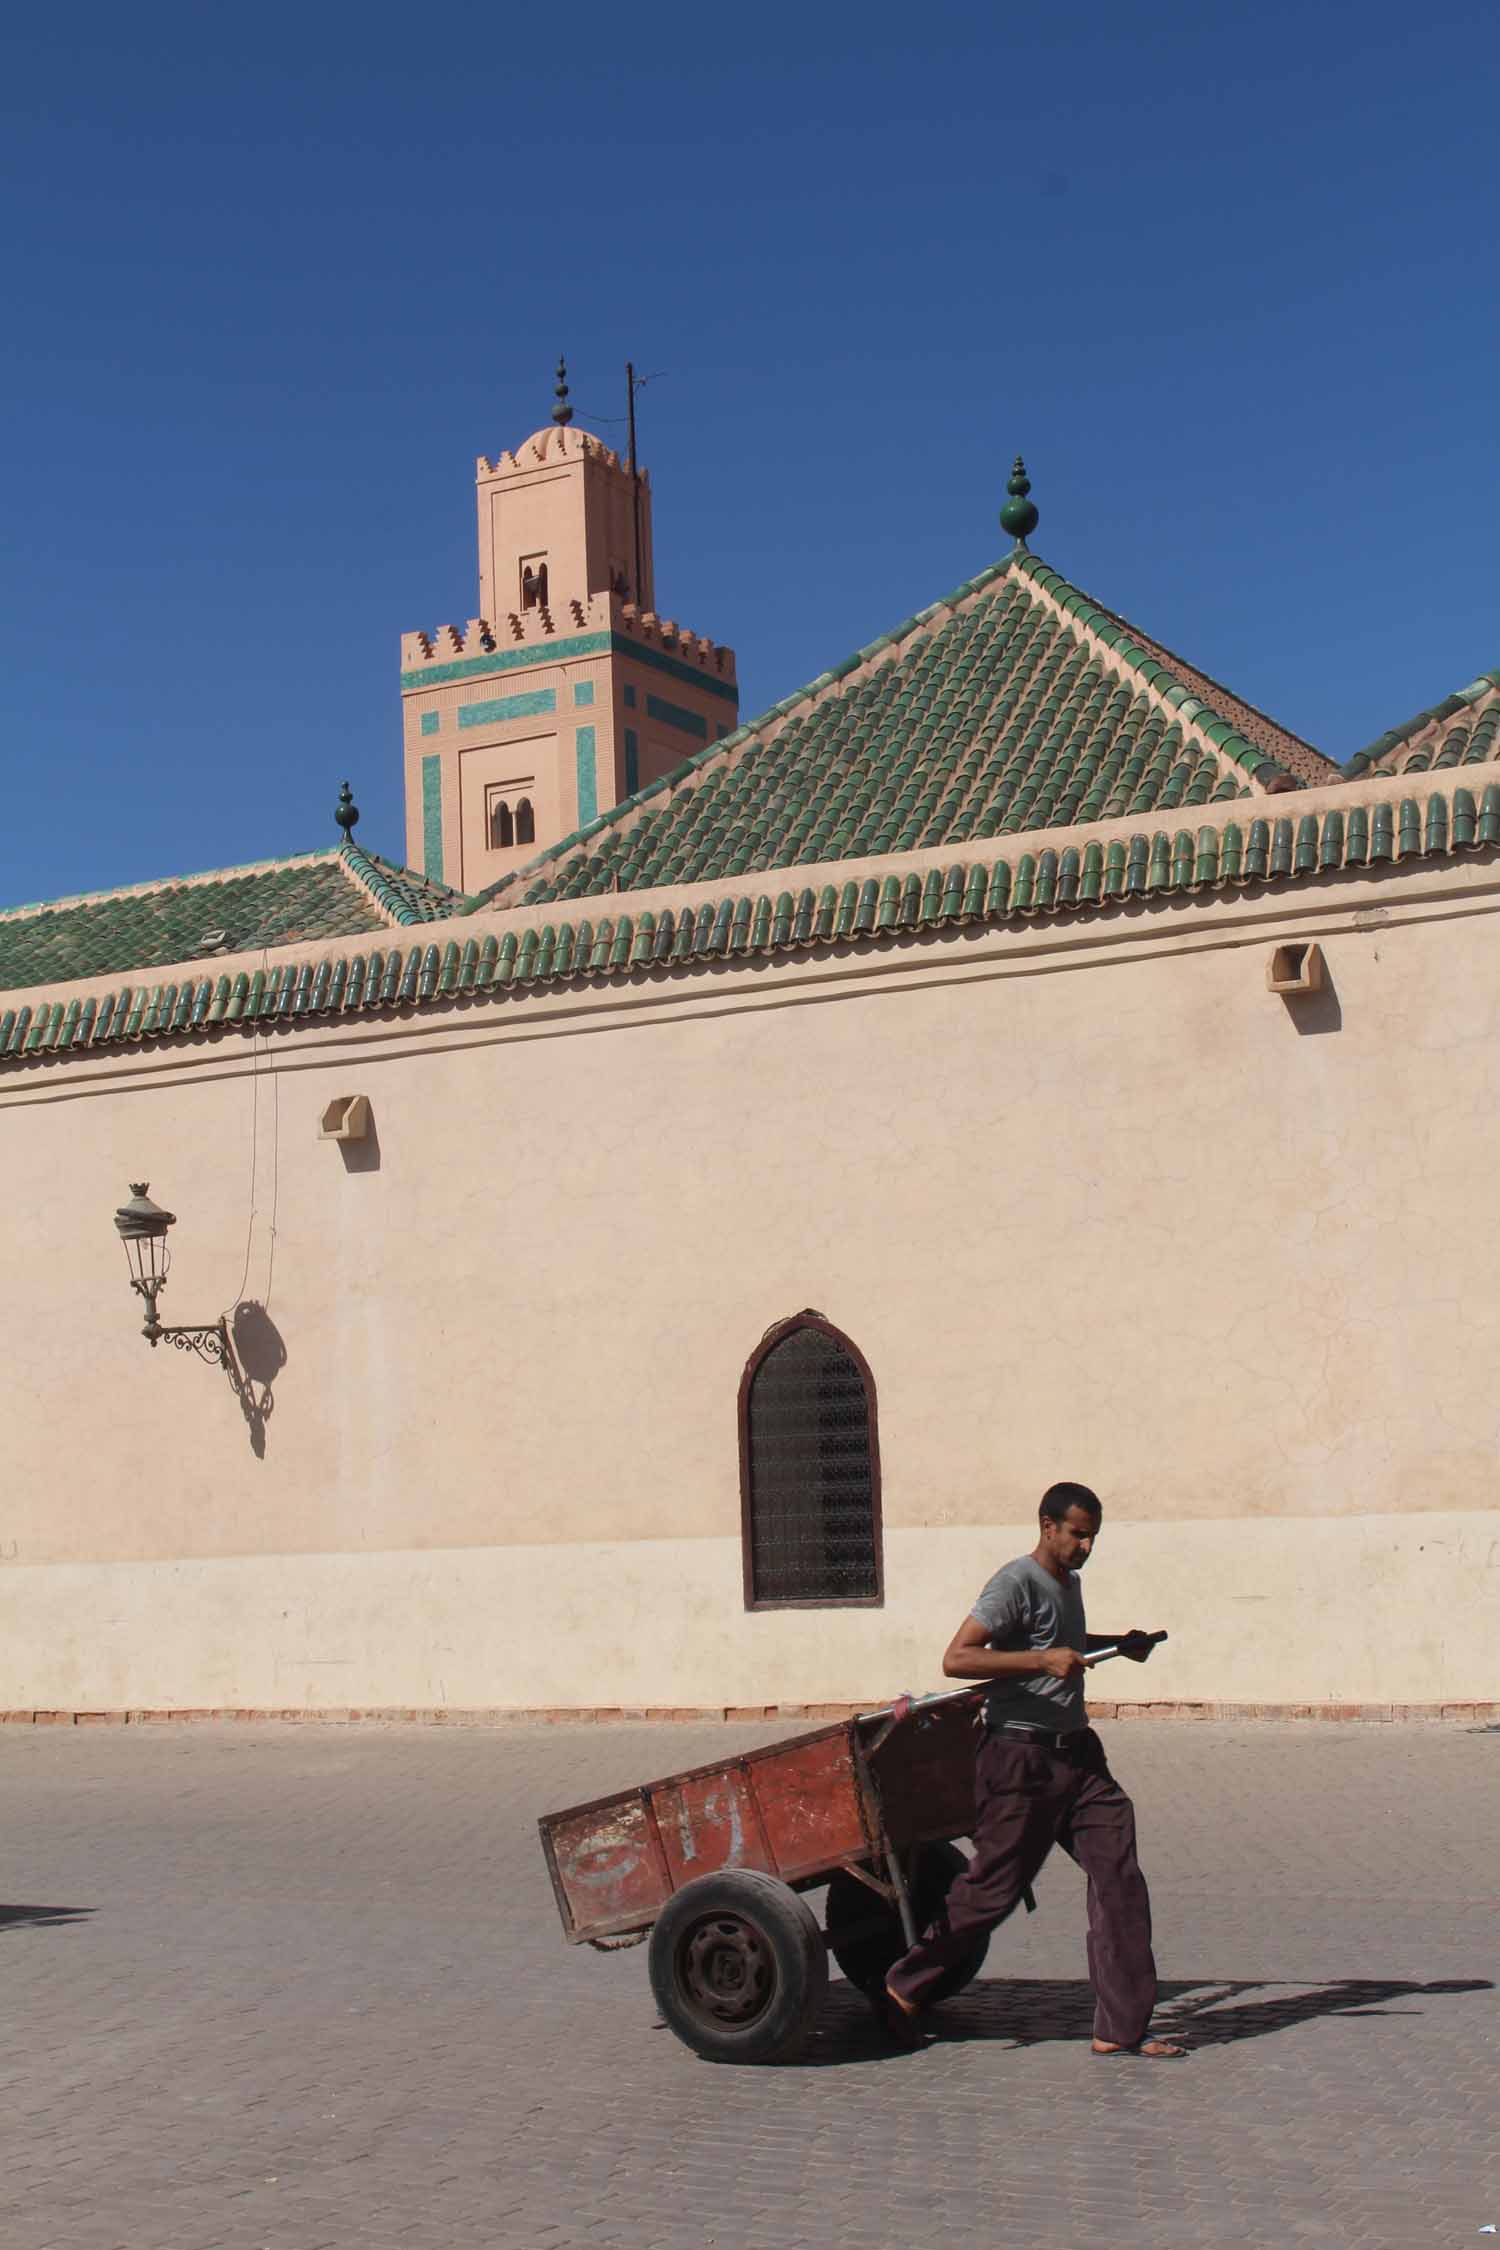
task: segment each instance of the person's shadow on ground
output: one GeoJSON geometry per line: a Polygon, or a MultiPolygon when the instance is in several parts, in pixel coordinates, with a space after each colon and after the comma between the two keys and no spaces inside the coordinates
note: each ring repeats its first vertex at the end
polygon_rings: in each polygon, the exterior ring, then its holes
{"type": "MultiPolygon", "coordinates": [[[[1345,1979],[1306,1984],[1252,1978],[1212,1979],[1162,1981],[1154,2028],[1201,2051],[1289,2029],[1322,2016],[1361,2018],[1423,2014],[1422,2008],[1392,2004],[1494,1989],[1492,1979],[1437,1980],[1345,1979]],[[1236,1996],[1252,1992],[1262,1996],[1236,2005],[1236,1996]]],[[[991,2040],[1019,2046],[1090,2038],[1095,2000],[1087,1980],[1010,1979],[981,1979],[922,2019],[933,2044],[991,2040]]],[[[801,2062],[816,2067],[902,2057],[906,2051],[891,2046],[875,2026],[865,1997],[846,1983],[832,1985],[817,2037],[801,2062]]]]}
{"type": "Polygon", "coordinates": [[[66,1925],[91,1916],[95,1910],[90,1907],[72,1907],[20,1904],[0,1904],[0,1933],[9,1928],[66,1925]]]}

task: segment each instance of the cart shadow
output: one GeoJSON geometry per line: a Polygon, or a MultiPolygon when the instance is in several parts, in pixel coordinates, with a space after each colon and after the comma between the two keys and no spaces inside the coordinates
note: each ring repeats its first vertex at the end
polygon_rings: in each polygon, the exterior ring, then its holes
{"type": "Polygon", "coordinates": [[[0,1904],[0,1929],[27,1927],[67,1926],[90,1916],[97,1910],[86,1908],[29,1904],[0,1904]]]}
{"type": "MultiPolygon", "coordinates": [[[[1281,2032],[1323,2017],[1371,2018],[1426,2013],[1422,2008],[1393,2003],[1496,1989],[1489,1978],[1433,1980],[1343,1979],[1308,1985],[1244,1978],[1162,1981],[1155,2025],[1200,2050],[1281,2032]],[[1239,2001],[1248,1992],[1262,1997],[1239,2001]]],[[[1087,1980],[990,1979],[979,1981],[923,2019],[932,2044],[996,2041],[1015,2046],[1090,2039],[1095,1999],[1087,1980]]],[[[893,2047],[880,2031],[863,1996],[845,1983],[832,1985],[815,2040],[795,2067],[825,2067],[905,2058],[909,2050],[893,2047]]]]}

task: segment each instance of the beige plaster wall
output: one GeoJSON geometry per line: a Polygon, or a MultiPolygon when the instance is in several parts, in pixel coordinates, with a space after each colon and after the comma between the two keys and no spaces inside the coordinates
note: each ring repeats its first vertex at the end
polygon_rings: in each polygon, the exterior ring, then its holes
{"type": "Polygon", "coordinates": [[[1089,1588],[1097,1622],[1168,1626],[1171,1650],[1121,1688],[1177,1698],[1436,1702],[1490,1697],[1500,1525],[1494,1510],[1496,1302],[1481,1183],[1496,1082],[1496,886],[1481,866],[1432,867],[1255,902],[1196,902],[1071,928],[975,934],[358,1025],[49,1065],[0,1078],[13,1282],[0,1312],[7,1391],[7,1476],[0,1508],[0,1705],[701,1703],[857,1699],[934,1681],[939,1650],[988,1569],[1025,1543],[1037,1493],[1058,1474],[1096,1483],[1110,1511],[1089,1588]],[[878,1381],[889,1593],[885,1610],[746,1616],[740,1603],[735,1395],[743,1362],[768,1324],[810,1304],[856,1338],[878,1381]],[[277,1369],[259,1448],[221,1374],[141,1341],[109,1215],[135,1177],[182,1215],[164,1318],[206,1320],[242,1298],[265,1306],[277,1369]],[[1322,933],[1332,989],[1299,1016],[1263,986],[1269,945],[1322,933]],[[315,1131],[324,1102],[349,1091],[372,1098],[379,1158],[353,1170],[315,1131]]]}
{"type": "MultiPolygon", "coordinates": [[[[0,1574],[7,1707],[21,1709],[431,1709],[761,1706],[769,1701],[886,1703],[900,1690],[941,1688],[940,1650],[995,1564],[1033,1543],[1033,1529],[1021,1518],[976,1529],[896,1530],[887,1539],[888,1604],[883,1611],[743,1611],[738,1541],[713,1537],[191,1559],[156,1563],[13,1566],[0,1574]]],[[[1295,1534],[1276,1521],[1112,1526],[1087,1571],[1088,1616],[1100,1629],[1167,1623],[1171,1638],[1145,1668],[1114,1662],[1094,1675],[1100,1698],[1354,1704],[1463,1702],[1495,1697],[1493,1666],[1480,1669],[1479,1650],[1500,1635],[1500,1512],[1463,1513],[1311,1521],[1295,1534]]]]}

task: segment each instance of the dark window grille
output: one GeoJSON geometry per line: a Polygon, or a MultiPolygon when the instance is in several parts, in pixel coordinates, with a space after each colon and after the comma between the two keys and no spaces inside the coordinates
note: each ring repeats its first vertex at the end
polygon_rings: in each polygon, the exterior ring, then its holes
{"type": "Polygon", "coordinates": [[[879,1603],[881,1596],[878,1458],[873,1383],[856,1348],[828,1323],[804,1317],[773,1331],[746,1372],[741,1397],[742,1471],[745,1504],[746,1596],[749,1606],[879,1603]]]}

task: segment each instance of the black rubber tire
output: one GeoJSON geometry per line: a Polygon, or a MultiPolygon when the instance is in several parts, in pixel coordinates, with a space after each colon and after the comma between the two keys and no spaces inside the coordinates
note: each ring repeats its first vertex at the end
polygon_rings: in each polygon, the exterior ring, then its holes
{"type": "Polygon", "coordinates": [[[729,1869],[694,1880],[672,1896],[653,1927],[649,1950],[650,1981],[662,2018],[681,2041],[706,2060],[729,2063],[764,2063],[788,2060],[805,2047],[827,1989],[827,1958],[817,1920],[806,1901],[772,1876],[754,1870],[729,1869]]]}
{"type": "MultiPolygon", "coordinates": [[[[828,1885],[825,1914],[830,1949],[845,1979],[866,1993],[879,1992],[892,1965],[907,1950],[898,1912],[854,1876],[840,1872],[828,1885]]],[[[937,1842],[924,1846],[908,1884],[914,1920],[919,1933],[938,1916],[952,1882],[969,1863],[953,1843],[937,1842]]],[[[946,1972],[932,1993],[929,2005],[957,1994],[979,1974],[988,1952],[989,1932],[977,1938],[968,1953],[946,1972]]]]}

